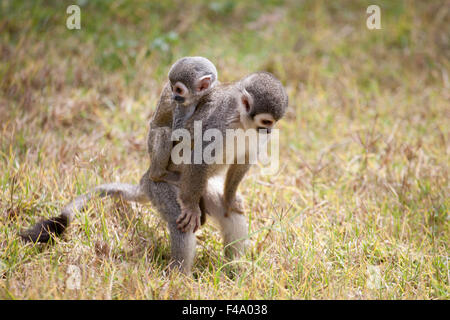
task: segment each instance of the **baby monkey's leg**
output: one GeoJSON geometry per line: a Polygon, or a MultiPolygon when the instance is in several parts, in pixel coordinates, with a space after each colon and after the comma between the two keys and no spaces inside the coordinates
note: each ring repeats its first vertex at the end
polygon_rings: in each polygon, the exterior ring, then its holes
{"type": "Polygon", "coordinates": [[[171,155],[172,147],[171,135],[172,131],[170,127],[160,127],[155,129],[151,129],[150,134],[150,139],[152,143],[151,150],[151,163],[149,171],[149,178],[154,181],[159,181],[176,180],[178,177],[172,177],[173,173],[169,172],[167,169],[170,159],[171,155]]]}

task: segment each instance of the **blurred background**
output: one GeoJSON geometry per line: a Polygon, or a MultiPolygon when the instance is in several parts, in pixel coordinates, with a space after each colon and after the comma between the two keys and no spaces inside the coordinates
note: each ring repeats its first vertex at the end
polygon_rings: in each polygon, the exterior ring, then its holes
{"type": "MultiPolygon", "coordinates": [[[[145,140],[148,126],[170,66],[176,59],[188,55],[204,55],[216,64],[221,82],[234,81],[251,72],[265,70],[274,73],[286,87],[290,100],[289,112],[279,124],[281,131],[281,171],[277,176],[263,177],[254,169],[240,187],[249,208],[250,229],[258,231],[252,251],[261,268],[251,274],[260,279],[258,286],[250,279],[241,279],[242,288],[226,277],[233,289],[227,292],[215,287],[202,287],[200,297],[283,298],[448,298],[449,190],[448,182],[450,109],[450,1],[275,1],[86,1],[2,0],[0,5],[0,175],[1,249],[5,275],[10,284],[7,291],[0,291],[0,297],[72,297],[70,291],[60,295],[46,282],[25,284],[22,274],[57,275],[64,264],[47,267],[37,261],[24,265],[28,258],[16,241],[17,230],[41,217],[54,216],[63,203],[99,183],[110,181],[137,181],[148,165],[145,140]],[[81,11],[81,30],[69,30],[66,26],[67,6],[77,4],[81,11]],[[366,25],[368,6],[374,4],[381,8],[381,30],[369,30],[366,25]],[[368,265],[383,277],[375,292],[365,284],[368,265]]],[[[74,244],[66,243],[64,249],[83,244],[89,248],[77,261],[107,273],[104,264],[92,265],[105,246],[121,257],[124,249],[100,231],[106,225],[91,214],[90,227],[83,223],[84,237],[72,232],[74,244]]],[[[197,291],[188,286],[181,290],[151,291],[157,285],[143,276],[130,280],[131,286],[113,285],[112,297],[148,297],[148,290],[156,297],[196,297],[197,291]]],[[[153,252],[143,238],[165,243],[166,233],[145,222],[126,244],[137,249],[136,257],[130,253],[127,261],[152,279],[157,278],[140,259],[144,252],[153,252]]],[[[214,247],[211,254],[199,253],[200,278],[213,267],[209,262],[220,253],[220,240],[203,240],[203,248],[214,247]]],[[[111,297],[108,281],[104,286],[92,283],[92,290],[79,293],[79,297],[111,297]]],[[[48,254],[68,263],[74,259],[53,248],[48,254]]],[[[127,273],[129,269],[109,256],[116,274],[127,273]]],[[[214,239],[214,231],[207,226],[205,239],[214,239]]],[[[121,228],[119,223],[112,222],[107,228],[121,228]]]]}

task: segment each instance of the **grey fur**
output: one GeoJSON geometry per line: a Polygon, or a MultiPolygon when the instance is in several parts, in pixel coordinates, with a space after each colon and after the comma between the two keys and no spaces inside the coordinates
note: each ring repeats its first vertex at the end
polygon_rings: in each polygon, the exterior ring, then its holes
{"type": "MultiPolygon", "coordinates": [[[[239,82],[234,84],[219,85],[200,101],[193,115],[186,123],[185,128],[189,130],[193,136],[194,121],[202,121],[203,134],[207,129],[215,129],[220,131],[225,138],[227,128],[248,129],[242,120],[263,113],[267,113],[273,116],[275,121],[282,117],[287,107],[288,100],[287,95],[280,81],[271,74],[264,72],[258,72],[248,76],[239,82]],[[251,95],[252,107],[248,112],[241,105],[243,95],[251,95]]],[[[200,164],[195,164],[193,160],[191,164],[185,164],[169,166],[169,171],[178,171],[180,176],[178,200],[181,206],[182,215],[177,220],[179,228],[184,231],[196,230],[200,225],[201,212],[198,207],[199,199],[204,192],[209,178],[219,174],[225,169],[226,174],[224,196],[224,203],[225,209],[236,208],[235,199],[236,190],[250,166],[246,165],[200,164]]],[[[203,142],[205,147],[212,142],[203,142]]],[[[227,148],[224,143],[224,153],[227,148]]]]}
{"type": "MultiPolygon", "coordinates": [[[[241,201],[239,195],[235,196],[237,187],[248,169],[248,165],[240,166],[230,166],[223,176],[220,171],[225,167],[218,165],[175,165],[171,163],[168,170],[181,172],[180,189],[176,186],[163,181],[157,182],[149,179],[149,170],[142,176],[139,185],[116,183],[101,185],[84,195],[79,196],[63,208],[61,215],[41,222],[21,234],[24,240],[35,242],[45,242],[49,240],[52,233],[61,234],[74,218],[76,213],[85,209],[89,200],[94,196],[120,198],[129,201],[134,201],[144,203],[150,201],[168,224],[171,240],[171,268],[179,268],[183,273],[190,274],[195,254],[196,239],[194,232],[184,232],[179,229],[179,219],[183,214],[182,207],[177,200],[177,196],[192,208],[197,208],[203,203],[204,209],[219,226],[223,237],[226,255],[231,258],[242,254],[245,250],[248,233],[245,217],[237,210],[235,205],[224,205],[225,200],[237,199],[241,201]]],[[[240,83],[219,86],[204,98],[199,104],[202,108],[197,108],[192,117],[187,121],[186,128],[193,130],[193,120],[204,120],[203,130],[210,128],[216,128],[224,132],[228,128],[237,128],[240,123],[239,107],[238,98],[242,94],[240,83]]],[[[273,85],[277,86],[280,82],[273,77],[266,82],[266,90],[260,89],[260,94],[267,95],[273,85]]],[[[288,99],[269,99],[275,104],[270,107],[284,109],[288,99]]],[[[253,81],[259,81],[257,76],[253,81]]]]}
{"type": "Polygon", "coordinates": [[[169,163],[172,146],[170,137],[173,129],[180,128],[184,125],[185,121],[192,115],[201,97],[208,93],[208,89],[197,93],[195,89],[195,85],[200,78],[206,75],[212,75],[211,89],[217,80],[217,70],[213,63],[204,57],[184,57],[175,62],[172,66],[169,72],[169,81],[165,86],[162,92],[154,115],[150,124],[150,129],[148,137],[148,149],[152,164],[149,171],[149,178],[155,181],[164,181],[172,183],[177,180],[177,176],[166,170],[169,163]],[[171,87],[179,81],[191,90],[183,104],[174,101],[171,87]]]}
{"type": "Polygon", "coordinates": [[[253,98],[253,107],[250,114],[252,117],[260,113],[268,113],[272,114],[276,121],[282,118],[288,106],[288,97],[284,88],[280,81],[276,79],[273,75],[267,72],[258,72],[250,75],[242,79],[240,83],[241,89],[245,89],[253,98]],[[254,81],[255,77],[257,77],[258,81],[254,81]]]}
{"type": "Polygon", "coordinates": [[[208,59],[203,57],[198,56],[196,57],[184,57],[175,62],[172,66],[168,74],[169,80],[172,84],[174,84],[179,81],[187,86],[191,92],[195,91],[195,85],[196,80],[203,76],[208,75],[212,75],[213,79],[212,80],[213,83],[218,80],[218,75],[217,70],[214,64],[208,59]]]}
{"type": "MultiPolygon", "coordinates": [[[[180,231],[177,227],[176,220],[181,213],[180,207],[176,199],[177,187],[165,182],[156,182],[148,179],[148,170],[142,177],[139,185],[119,183],[104,184],[85,194],[77,197],[62,209],[61,215],[41,222],[20,234],[25,241],[38,242],[46,242],[50,240],[52,235],[60,235],[75,217],[77,213],[86,210],[89,201],[94,197],[102,197],[121,198],[127,201],[146,203],[150,201],[167,223],[169,229],[171,241],[171,256],[170,269],[178,269],[188,275],[191,271],[195,254],[196,238],[194,233],[180,231]]],[[[224,239],[224,245],[229,258],[235,257],[243,253],[247,234],[247,227],[245,219],[236,216],[243,216],[236,212],[231,212],[230,219],[223,219],[224,214],[220,188],[211,188],[204,194],[205,210],[218,224],[224,239]]]]}

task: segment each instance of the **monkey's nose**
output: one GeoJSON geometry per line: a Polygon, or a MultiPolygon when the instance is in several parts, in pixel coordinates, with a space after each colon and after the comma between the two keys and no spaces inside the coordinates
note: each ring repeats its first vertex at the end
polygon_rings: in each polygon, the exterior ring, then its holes
{"type": "Polygon", "coordinates": [[[173,98],[174,100],[178,102],[183,103],[185,102],[185,98],[178,95],[174,95],[173,98]]]}

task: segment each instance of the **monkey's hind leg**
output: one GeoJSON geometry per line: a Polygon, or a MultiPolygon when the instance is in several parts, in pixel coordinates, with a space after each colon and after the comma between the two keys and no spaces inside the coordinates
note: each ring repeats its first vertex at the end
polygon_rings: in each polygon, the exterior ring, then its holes
{"type": "Polygon", "coordinates": [[[177,229],[177,225],[175,221],[168,223],[171,241],[171,261],[169,265],[170,270],[177,269],[187,275],[191,274],[191,272],[194,260],[196,248],[196,238],[194,232],[183,232],[177,229]]]}
{"type": "Polygon", "coordinates": [[[230,208],[227,217],[225,214],[225,209],[223,205],[223,195],[221,191],[223,186],[218,179],[211,179],[208,183],[207,193],[204,196],[205,211],[209,214],[214,222],[219,226],[222,235],[224,246],[225,256],[230,259],[234,259],[239,257],[245,253],[248,245],[248,227],[246,217],[242,214],[230,208]]]}
{"type": "Polygon", "coordinates": [[[196,238],[194,232],[183,232],[178,230],[176,220],[181,215],[181,210],[176,198],[177,188],[165,182],[155,182],[147,178],[148,177],[145,173],[140,183],[141,188],[148,196],[152,203],[165,221],[166,221],[169,229],[171,244],[171,257],[170,268],[179,270],[185,274],[190,274],[194,261],[196,245],[196,238]]]}

